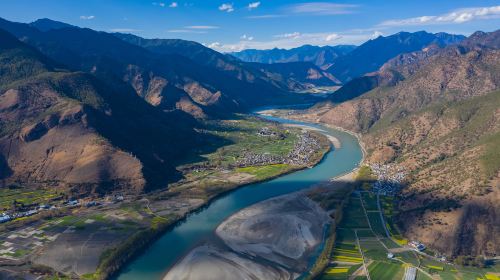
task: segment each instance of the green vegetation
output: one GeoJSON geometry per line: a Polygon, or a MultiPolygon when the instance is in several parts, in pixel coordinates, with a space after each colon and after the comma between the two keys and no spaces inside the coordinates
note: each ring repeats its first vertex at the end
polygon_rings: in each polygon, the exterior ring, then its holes
{"type": "Polygon", "coordinates": [[[355,179],[358,181],[366,182],[370,182],[376,180],[376,176],[373,173],[373,172],[369,166],[364,165],[360,167],[358,171],[355,179]]]}
{"type": "Polygon", "coordinates": [[[402,265],[397,263],[374,261],[368,268],[372,280],[392,280],[390,279],[398,280],[402,279],[404,275],[404,269],[402,265]]]}
{"type": "Polygon", "coordinates": [[[495,175],[500,169],[500,145],[497,144],[500,143],[500,132],[495,134],[484,139],[483,143],[485,144],[485,148],[482,156],[481,157],[481,162],[485,172],[486,176],[491,177],[495,175]]]}
{"type": "Polygon", "coordinates": [[[140,251],[147,244],[156,238],[176,220],[172,219],[161,219],[154,217],[150,228],[139,230],[123,242],[118,247],[106,250],[101,256],[99,261],[99,265],[95,274],[91,275],[96,279],[106,279],[120,268],[124,263],[128,261],[140,251]]]}
{"type": "Polygon", "coordinates": [[[282,174],[292,168],[290,165],[286,164],[270,164],[272,165],[256,166],[244,167],[240,168],[236,168],[237,173],[238,172],[245,173],[253,175],[255,175],[257,179],[262,179],[274,177],[278,175],[282,174]]]}
{"type": "Polygon", "coordinates": [[[343,220],[343,208],[353,189],[353,184],[346,184],[341,186],[328,188],[319,187],[312,190],[307,193],[309,198],[319,203],[324,210],[331,210],[335,209],[334,216],[334,224],[330,225],[328,231],[328,236],[324,243],[323,250],[317,258],[313,266],[310,270],[306,279],[315,279],[323,274],[323,273],[328,267],[331,258],[334,254],[335,243],[337,235],[336,231],[338,224],[343,220]]]}
{"type": "Polygon", "coordinates": [[[0,189],[0,210],[12,209],[12,207],[25,206],[36,204],[44,203],[48,203],[59,196],[56,192],[50,190],[42,189],[36,189],[30,190],[20,187],[13,187],[8,188],[4,188],[0,189]]]}
{"type": "Polygon", "coordinates": [[[329,149],[330,144],[327,138],[317,133],[310,134],[319,141],[321,147],[309,157],[309,161],[303,164],[295,165],[284,163],[286,159],[298,143],[302,129],[285,127],[279,124],[251,116],[239,115],[236,119],[220,121],[207,121],[205,134],[214,136],[208,144],[197,150],[187,157],[178,168],[184,174],[184,179],[169,185],[171,192],[182,191],[186,196],[188,192],[193,197],[208,199],[243,184],[266,180],[318,163],[329,149]]]}

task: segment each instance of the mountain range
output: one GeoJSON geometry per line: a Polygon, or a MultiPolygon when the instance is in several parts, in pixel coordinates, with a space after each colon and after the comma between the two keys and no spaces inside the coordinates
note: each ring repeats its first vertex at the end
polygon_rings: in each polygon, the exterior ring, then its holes
{"type": "Polygon", "coordinates": [[[442,47],[452,44],[456,44],[465,38],[464,36],[444,33],[437,33],[435,34],[421,31],[412,33],[408,32],[400,32],[396,34],[384,37],[380,36],[364,43],[357,47],[341,45],[332,47],[328,46],[322,47],[305,46],[288,50],[272,49],[274,50],[245,50],[241,52],[230,54],[245,61],[274,63],[278,62],[305,61],[313,62],[341,82],[346,83],[355,78],[377,70],[386,62],[397,55],[420,50],[430,45],[435,45],[442,47]]]}
{"type": "Polygon", "coordinates": [[[268,50],[247,49],[242,51],[229,53],[229,55],[236,57],[242,61],[268,64],[294,62],[310,62],[323,69],[327,69],[333,62],[333,61],[339,57],[344,56],[356,48],[356,46],[352,45],[325,46],[321,47],[319,46],[305,45],[300,47],[289,49],[280,49],[276,48],[268,50]]]}

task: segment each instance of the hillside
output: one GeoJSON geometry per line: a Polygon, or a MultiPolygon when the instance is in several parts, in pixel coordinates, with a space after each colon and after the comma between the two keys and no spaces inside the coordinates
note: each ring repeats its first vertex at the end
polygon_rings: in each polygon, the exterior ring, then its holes
{"type": "Polygon", "coordinates": [[[500,67],[500,54],[498,43],[500,31],[488,33],[476,33],[458,45],[434,51],[427,50],[398,56],[385,65],[371,77],[385,83],[353,99],[336,105],[320,106],[310,111],[311,117],[323,122],[362,133],[368,152],[368,163],[394,163],[406,170],[409,175],[400,208],[399,222],[408,238],[420,240],[437,250],[450,255],[494,255],[499,249],[500,242],[494,233],[498,231],[500,165],[497,145],[500,133],[500,67]],[[397,77],[396,82],[389,82],[393,77],[397,77]]]}
{"type": "Polygon", "coordinates": [[[301,62],[310,62],[323,69],[327,68],[332,64],[334,60],[351,52],[357,46],[349,45],[327,46],[322,47],[309,45],[305,45],[300,47],[289,49],[280,49],[276,48],[268,50],[263,50],[249,49],[238,52],[229,53],[231,55],[243,61],[269,64],[276,63],[301,62]]]}
{"type": "Polygon", "coordinates": [[[1,75],[0,98],[0,172],[3,184],[21,184],[26,187],[50,186],[72,191],[76,194],[102,193],[117,189],[133,192],[138,192],[164,186],[167,182],[175,180],[179,177],[174,167],[174,160],[202,141],[192,128],[197,124],[190,116],[180,111],[165,113],[143,101],[129,87],[113,88],[89,74],[55,69],[53,62],[34,49],[20,42],[7,32],[0,31],[0,69],[1,75]]]}
{"type": "MultiPolygon", "coordinates": [[[[417,60],[410,64],[402,64],[397,67],[384,66],[379,73],[392,73],[392,77],[397,77],[397,83],[387,83],[368,92],[355,99],[343,103],[326,113],[320,118],[324,121],[356,131],[367,132],[374,124],[381,125],[394,121],[411,113],[419,110],[435,102],[461,100],[491,92],[498,88],[500,81],[498,68],[500,57],[498,49],[483,46],[476,44],[471,47],[465,47],[465,44],[472,44],[471,40],[467,40],[463,45],[449,47],[437,52],[431,56],[422,56],[422,60],[417,60]]],[[[498,36],[498,31],[488,36],[498,36]]]]}

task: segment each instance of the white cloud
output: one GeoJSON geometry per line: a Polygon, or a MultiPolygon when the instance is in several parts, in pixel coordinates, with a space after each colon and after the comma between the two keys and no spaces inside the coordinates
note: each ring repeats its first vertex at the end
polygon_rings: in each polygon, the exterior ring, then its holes
{"type": "Polygon", "coordinates": [[[297,32],[275,35],[273,39],[268,41],[246,40],[242,36],[238,42],[230,43],[220,43],[211,47],[214,49],[221,52],[229,52],[240,51],[244,49],[266,49],[281,48],[288,49],[298,47],[307,44],[322,46],[328,45],[351,44],[361,44],[372,38],[377,33],[372,30],[351,30],[346,32],[302,33],[297,32]]]}
{"type": "Polygon", "coordinates": [[[338,34],[334,33],[330,34],[325,37],[325,41],[330,42],[330,41],[334,41],[339,39],[343,37],[342,36],[338,34]]]}
{"type": "Polygon", "coordinates": [[[234,10],[233,4],[231,3],[225,3],[223,4],[218,8],[220,11],[233,12],[234,10]]]}
{"type": "Polygon", "coordinates": [[[141,31],[141,30],[129,28],[114,28],[109,30],[112,32],[114,32],[127,33],[137,32],[141,31]]]}
{"type": "Polygon", "coordinates": [[[297,32],[292,32],[294,33],[289,33],[274,35],[274,37],[279,38],[291,38],[296,39],[300,37],[301,35],[301,33],[297,32]]]}
{"type": "Polygon", "coordinates": [[[221,47],[222,46],[221,43],[217,42],[214,42],[206,46],[213,49],[217,49],[221,47]]]}
{"type": "Polygon", "coordinates": [[[467,8],[459,9],[446,14],[439,15],[423,16],[404,19],[398,19],[385,21],[380,24],[380,26],[400,26],[423,25],[446,24],[458,24],[474,20],[497,18],[500,18],[500,6],[490,6],[492,7],[487,7],[467,8]]]}
{"type": "Polygon", "coordinates": [[[171,30],[167,30],[167,32],[172,33],[187,33],[204,34],[208,32],[204,31],[194,30],[188,29],[169,29],[171,30]]]}
{"type": "Polygon", "coordinates": [[[79,17],[81,18],[79,19],[84,20],[90,20],[95,19],[95,16],[91,15],[87,16],[83,15],[79,17]]]}
{"type": "Polygon", "coordinates": [[[253,2],[248,4],[248,9],[250,10],[258,8],[260,6],[261,2],[253,2]]]}
{"type": "Polygon", "coordinates": [[[383,33],[379,31],[374,31],[372,35],[371,36],[372,39],[378,38],[379,36],[383,36],[383,33]]]}
{"type": "Polygon", "coordinates": [[[325,15],[330,15],[349,14],[354,13],[354,9],[358,7],[358,5],[348,4],[339,4],[327,2],[312,2],[310,3],[300,3],[291,5],[285,8],[285,12],[296,14],[302,14],[325,15]]]}
{"type": "Polygon", "coordinates": [[[165,3],[161,2],[160,1],[159,6],[164,7],[165,7],[165,3]]]}
{"type": "Polygon", "coordinates": [[[202,25],[195,25],[191,26],[186,26],[185,28],[190,29],[207,30],[212,29],[216,29],[220,28],[218,26],[202,25]]]}
{"type": "Polygon", "coordinates": [[[243,40],[251,41],[255,38],[252,36],[250,36],[245,34],[241,36],[240,39],[243,40]]]}
{"type": "Polygon", "coordinates": [[[173,8],[177,8],[178,7],[178,3],[177,2],[173,2],[167,7],[173,8]]]}
{"type": "Polygon", "coordinates": [[[249,16],[245,18],[252,19],[259,19],[276,18],[283,17],[286,15],[274,14],[264,14],[266,15],[261,15],[249,16]]]}

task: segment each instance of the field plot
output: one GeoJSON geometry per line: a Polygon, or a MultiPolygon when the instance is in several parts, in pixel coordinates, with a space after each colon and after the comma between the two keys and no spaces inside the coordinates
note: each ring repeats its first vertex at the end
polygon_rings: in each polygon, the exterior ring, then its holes
{"type": "Polygon", "coordinates": [[[367,258],[374,260],[386,260],[388,251],[382,245],[378,240],[360,240],[360,245],[362,250],[367,258]]]}
{"type": "Polygon", "coordinates": [[[384,226],[380,217],[380,212],[368,212],[367,215],[370,222],[370,224],[374,233],[377,235],[381,237],[386,237],[386,232],[384,226]]]}
{"type": "Polygon", "coordinates": [[[359,263],[358,265],[346,266],[332,266],[327,268],[324,273],[320,279],[325,280],[345,280],[349,279],[350,274],[351,275],[362,266],[359,263]]]}
{"type": "Polygon", "coordinates": [[[363,202],[365,207],[367,211],[377,211],[379,210],[377,205],[376,196],[375,194],[367,192],[363,192],[361,196],[361,199],[363,199],[363,202]]]}
{"type": "Polygon", "coordinates": [[[59,196],[56,192],[50,190],[40,189],[29,190],[29,189],[18,187],[20,188],[2,188],[0,191],[0,211],[10,209],[15,205],[22,205],[26,206],[34,204],[46,203],[59,196]]]}
{"type": "Polygon", "coordinates": [[[356,197],[351,197],[348,204],[347,208],[344,213],[344,218],[343,216],[342,222],[339,227],[342,228],[369,228],[367,220],[362,207],[360,199],[356,197]]]}
{"type": "Polygon", "coordinates": [[[376,280],[382,280],[401,279],[404,275],[404,268],[401,264],[378,261],[374,261],[368,268],[370,275],[371,279],[376,280]]]}

